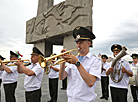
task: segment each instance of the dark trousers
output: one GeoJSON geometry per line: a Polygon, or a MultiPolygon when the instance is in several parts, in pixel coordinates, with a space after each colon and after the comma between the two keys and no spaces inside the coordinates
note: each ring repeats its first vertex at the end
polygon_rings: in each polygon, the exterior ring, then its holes
{"type": "Polygon", "coordinates": [[[16,102],[15,95],[15,90],[17,86],[17,82],[13,82],[15,83],[5,84],[3,84],[5,93],[5,98],[6,102],[16,102]]]}
{"type": "Polygon", "coordinates": [[[52,78],[54,79],[50,78],[49,79],[49,89],[51,100],[53,102],[57,102],[58,92],[58,78],[52,78]]]}
{"type": "Polygon", "coordinates": [[[136,86],[130,85],[132,95],[133,99],[133,102],[138,102],[138,86],[136,86]]]}
{"type": "Polygon", "coordinates": [[[67,77],[63,80],[62,81],[62,88],[65,89],[67,88],[67,77]]]}
{"type": "Polygon", "coordinates": [[[105,97],[109,97],[109,88],[108,90],[109,82],[109,77],[107,76],[103,77],[105,76],[101,76],[101,82],[102,92],[102,96],[105,97]]]}
{"type": "Polygon", "coordinates": [[[127,95],[128,89],[119,88],[111,87],[110,87],[111,94],[112,102],[127,102],[127,95]]]}
{"type": "Polygon", "coordinates": [[[0,79],[0,102],[1,102],[1,87],[2,79],[0,79]]]}
{"type": "Polygon", "coordinates": [[[39,90],[37,90],[27,92],[26,90],[25,94],[26,98],[26,102],[41,102],[41,89],[37,89],[39,90]]]}

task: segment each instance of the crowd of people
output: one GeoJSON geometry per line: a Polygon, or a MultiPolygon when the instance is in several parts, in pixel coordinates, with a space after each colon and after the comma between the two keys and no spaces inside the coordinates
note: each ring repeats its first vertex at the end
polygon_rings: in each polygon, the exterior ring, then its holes
{"type": "MultiPolygon", "coordinates": [[[[48,74],[49,80],[49,94],[51,99],[47,102],[57,102],[58,96],[58,79],[63,80],[63,85],[61,89],[67,91],[68,102],[94,102],[97,96],[95,90],[97,83],[97,81],[101,81],[101,88],[102,96],[99,98],[102,99],[108,100],[109,96],[109,89],[110,87],[111,98],[112,102],[127,102],[127,97],[129,81],[129,77],[136,77],[138,81],[138,54],[134,53],[131,55],[133,62],[134,63],[129,64],[129,62],[124,60],[122,57],[119,57],[117,61],[112,60],[109,64],[107,61],[108,57],[105,53],[99,58],[89,52],[89,47],[93,46],[92,45],[92,42],[96,37],[91,31],[83,27],[79,26],[73,30],[73,36],[75,40],[76,44],[76,46],[79,50],[79,52],[78,56],[76,56],[72,54],[66,54],[62,55],[62,58],[66,60],[66,62],[64,62],[59,65],[50,65],[50,73],[48,74]],[[137,74],[133,75],[133,71],[131,68],[132,66],[136,68],[137,74]],[[113,62],[118,63],[112,67],[113,63],[113,62]],[[121,79],[117,80],[120,76],[121,75],[122,75],[121,79]],[[67,78],[68,80],[68,86],[67,83],[67,78]],[[120,69],[121,65],[123,67],[120,69]],[[110,76],[113,75],[113,77],[110,76]]],[[[1,55],[0,56],[1,63],[0,68],[0,80],[3,84],[5,94],[5,98],[6,102],[16,102],[15,93],[15,92],[17,85],[17,79],[19,74],[24,73],[25,75],[24,83],[25,93],[25,98],[26,102],[41,102],[41,85],[44,72],[44,70],[40,65],[38,61],[39,57],[39,55],[44,56],[42,52],[36,47],[33,47],[33,51],[31,54],[31,61],[30,65],[26,66],[24,65],[22,61],[18,61],[14,62],[15,66],[9,66],[2,62],[5,58],[1,55]]],[[[123,49],[123,47],[119,44],[114,44],[111,46],[111,50],[115,58],[119,55],[123,49]]],[[[133,102],[138,102],[138,85],[132,84],[134,85],[130,85],[131,91],[133,98],[133,102]]],[[[15,53],[12,51],[10,51],[10,60],[21,60],[21,58],[19,58],[20,54],[19,53],[15,53]]],[[[65,49],[61,50],[61,54],[62,53],[67,51],[67,49],[65,49]]],[[[52,63],[56,63],[57,60],[52,59],[52,63]]],[[[50,56],[54,56],[57,54],[53,54],[50,56]]]]}

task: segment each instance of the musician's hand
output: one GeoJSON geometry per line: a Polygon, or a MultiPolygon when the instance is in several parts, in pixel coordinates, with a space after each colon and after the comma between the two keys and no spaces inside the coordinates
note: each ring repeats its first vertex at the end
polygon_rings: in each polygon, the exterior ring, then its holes
{"type": "Polygon", "coordinates": [[[71,64],[75,64],[78,60],[75,55],[71,54],[67,55],[64,55],[63,57],[67,62],[71,64]]]}
{"type": "Polygon", "coordinates": [[[65,65],[65,69],[67,66],[68,65],[65,65]]]}
{"type": "Polygon", "coordinates": [[[102,70],[106,71],[107,70],[102,67],[102,70]]]}
{"type": "Polygon", "coordinates": [[[103,69],[103,65],[102,63],[102,67],[103,69]]]}
{"type": "Polygon", "coordinates": [[[126,73],[127,70],[124,68],[122,68],[122,73],[126,73]]]}
{"type": "Polygon", "coordinates": [[[5,66],[7,64],[3,63],[2,62],[1,66],[5,66]]]}
{"type": "Polygon", "coordinates": [[[19,66],[24,63],[21,61],[19,61],[15,63],[15,65],[19,66]]]}
{"type": "MultiPolygon", "coordinates": [[[[63,53],[67,51],[67,49],[63,49],[62,48],[61,53],[63,53]]],[[[62,54],[62,59],[63,57],[64,56],[67,54],[65,54],[63,55],[62,54]]]]}
{"type": "Polygon", "coordinates": [[[49,67],[52,68],[51,64],[49,67]]]}
{"type": "Polygon", "coordinates": [[[62,49],[61,52],[62,53],[67,51],[67,49],[62,49]]]}
{"type": "Polygon", "coordinates": [[[114,70],[112,66],[110,69],[109,67],[109,72],[112,73],[114,72],[114,70]]]}

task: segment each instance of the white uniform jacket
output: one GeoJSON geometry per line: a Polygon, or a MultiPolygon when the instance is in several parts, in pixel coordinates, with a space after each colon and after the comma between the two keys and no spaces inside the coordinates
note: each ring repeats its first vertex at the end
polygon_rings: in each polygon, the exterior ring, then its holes
{"type": "MultiPolygon", "coordinates": [[[[106,62],[107,63],[103,63],[103,68],[105,69],[108,70],[106,69],[110,68],[110,63],[106,62]]],[[[106,73],[106,71],[104,70],[103,69],[101,76],[107,76],[106,73]]]]}
{"type": "MultiPolygon", "coordinates": [[[[128,88],[129,78],[129,77],[125,72],[122,79],[120,82],[116,83],[111,80],[111,77],[110,80],[110,86],[118,88],[122,88],[127,89],[128,88]]],[[[118,61],[122,63],[122,64],[125,68],[127,70],[132,72],[131,67],[130,69],[130,64],[126,61],[121,59],[121,60],[118,61]]],[[[115,77],[116,81],[118,79],[118,75],[116,75],[115,77]]],[[[122,69],[120,72],[120,76],[122,73],[122,69]]],[[[112,61],[110,64],[111,66],[112,61]]],[[[108,70],[108,69],[107,68],[107,70],[108,70]]],[[[109,74],[109,76],[110,76],[110,75],[109,74]]]]}
{"type": "Polygon", "coordinates": [[[96,81],[92,87],[90,87],[85,83],[80,74],[77,68],[74,64],[69,64],[65,70],[68,74],[69,81],[67,89],[68,102],[94,102],[95,98],[96,98],[97,94],[95,94],[94,89],[95,91],[97,80],[98,82],[101,78],[101,60],[96,57],[89,52],[86,56],[84,56],[82,61],[81,62],[81,63],[87,72],[92,75],[97,77],[96,81]]]}
{"type": "MultiPolygon", "coordinates": [[[[51,79],[54,78],[58,78],[59,76],[59,72],[54,70],[54,68],[53,70],[51,67],[50,72],[48,75],[50,79],[51,77],[51,79]]],[[[56,66],[52,66],[59,69],[60,69],[60,65],[54,65],[56,66]]],[[[55,63],[56,63],[56,62],[55,61],[55,63]]]]}
{"type": "Polygon", "coordinates": [[[38,62],[37,63],[33,65],[33,63],[30,63],[32,64],[27,67],[27,68],[31,70],[36,74],[31,76],[25,75],[24,83],[24,86],[26,91],[33,91],[39,89],[40,89],[42,81],[42,79],[44,72],[44,68],[41,67],[38,62]]]}
{"type": "MultiPolygon", "coordinates": [[[[2,80],[3,84],[7,84],[16,82],[19,74],[17,70],[17,66],[6,66],[13,72],[9,73],[7,73],[4,69],[2,76],[2,80]]],[[[14,63],[10,63],[8,64],[12,64],[14,63]]]]}
{"type": "Polygon", "coordinates": [[[136,65],[133,63],[129,65],[133,66],[131,67],[138,67],[138,62],[136,65]]]}

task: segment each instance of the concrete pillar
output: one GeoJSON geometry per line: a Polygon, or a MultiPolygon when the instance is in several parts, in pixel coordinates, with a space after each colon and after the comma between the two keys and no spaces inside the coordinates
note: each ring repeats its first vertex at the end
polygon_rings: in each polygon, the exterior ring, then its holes
{"type": "MultiPolygon", "coordinates": [[[[51,43],[44,41],[40,41],[42,42],[38,42],[34,43],[34,47],[35,46],[46,56],[44,57],[49,56],[52,54],[53,49],[53,45],[51,43]]],[[[51,7],[53,6],[53,0],[39,0],[38,6],[37,15],[38,16],[45,12],[51,7]]]]}
{"type": "Polygon", "coordinates": [[[38,6],[37,15],[38,15],[45,12],[46,10],[53,6],[53,0],[39,0],[38,6]]]}
{"type": "Polygon", "coordinates": [[[38,48],[44,55],[45,53],[45,42],[37,42],[33,44],[35,45],[34,46],[38,48]]]}
{"type": "Polygon", "coordinates": [[[49,42],[45,42],[45,57],[49,57],[52,53],[53,51],[53,45],[49,42]]]}
{"type": "Polygon", "coordinates": [[[44,41],[42,42],[40,42],[34,43],[34,46],[38,48],[45,56],[46,57],[48,57],[52,54],[53,50],[53,45],[51,43],[44,41]]]}
{"type": "MultiPolygon", "coordinates": [[[[63,44],[63,48],[66,48],[68,50],[75,49],[76,47],[76,43],[71,33],[70,35],[68,35],[64,36],[64,39],[63,42],[64,40],[63,44]]],[[[71,52],[71,54],[76,55],[78,54],[78,51],[75,51],[71,52]]]]}

